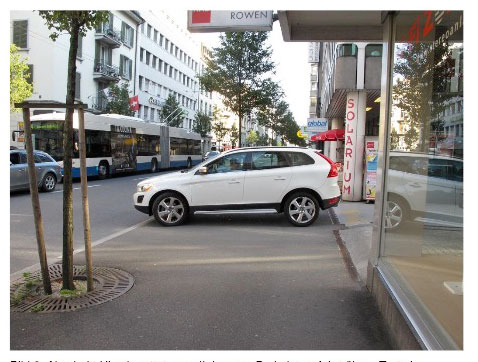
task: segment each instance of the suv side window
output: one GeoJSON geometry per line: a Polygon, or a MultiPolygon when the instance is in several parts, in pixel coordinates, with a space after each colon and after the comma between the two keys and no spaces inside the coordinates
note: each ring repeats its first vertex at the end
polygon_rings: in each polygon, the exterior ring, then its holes
{"type": "Polygon", "coordinates": [[[245,170],[247,168],[247,164],[248,152],[242,152],[240,153],[236,153],[224,156],[207,165],[208,174],[241,171],[245,170]]]}
{"type": "Polygon", "coordinates": [[[298,166],[314,164],[315,162],[310,156],[302,152],[287,152],[291,165],[292,166],[298,166]]]}
{"type": "Polygon", "coordinates": [[[289,167],[289,163],[284,152],[264,151],[259,152],[252,152],[252,170],[259,170],[277,168],[285,167],[289,167]]]}
{"type": "Polygon", "coordinates": [[[15,165],[20,164],[20,154],[18,153],[10,153],[10,162],[15,165]]]}

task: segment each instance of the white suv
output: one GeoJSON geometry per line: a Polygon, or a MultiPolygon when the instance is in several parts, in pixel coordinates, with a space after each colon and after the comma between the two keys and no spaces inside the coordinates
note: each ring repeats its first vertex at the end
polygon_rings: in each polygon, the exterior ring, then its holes
{"type": "Polygon", "coordinates": [[[284,212],[288,220],[295,226],[308,226],[318,218],[319,208],[326,209],[339,203],[341,195],[337,182],[338,175],[335,163],[316,150],[296,147],[262,147],[236,149],[222,153],[214,158],[204,162],[191,169],[167,174],[142,181],[137,186],[137,191],[134,195],[134,203],[137,210],[154,216],[159,223],[166,226],[180,225],[185,221],[189,214],[198,211],[238,210],[257,209],[274,209],[278,212],[284,212]]]}

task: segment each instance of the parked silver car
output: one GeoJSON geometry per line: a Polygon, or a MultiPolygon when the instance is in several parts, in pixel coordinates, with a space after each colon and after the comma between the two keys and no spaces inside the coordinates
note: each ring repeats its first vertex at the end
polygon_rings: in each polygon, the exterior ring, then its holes
{"type": "MultiPolygon", "coordinates": [[[[58,181],[61,181],[62,177],[61,170],[61,165],[45,152],[38,151],[34,151],[34,159],[38,186],[42,191],[49,192],[54,190],[58,181]]],[[[29,189],[29,180],[26,150],[10,150],[10,191],[25,189],[29,189]]]]}

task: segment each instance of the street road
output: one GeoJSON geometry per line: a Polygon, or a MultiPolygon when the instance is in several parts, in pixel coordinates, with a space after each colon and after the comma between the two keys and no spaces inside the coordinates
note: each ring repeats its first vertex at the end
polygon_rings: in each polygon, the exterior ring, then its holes
{"type": "MultiPolygon", "coordinates": [[[[213,215],[195,215],[187,224],[177,227],[163,227],[152,218],[134,210],[131,197],[140,178],[149,177],[145,174],[90,182],[92,241],[103,241],[93,246],[93,265],[119,268],[132,274],[136,280],[133,288],[124,295],[112,301],[76,312],[58,313],[11,313],[11,350],[207,350],[366,350],[390,348],[380,314],[368,292],[349,274],[333,232],[338,227],[332,223],[328,212],[320,212],[318,220],[310,227],[300,228],[290,225],[283,215],[271,214],[213,215]]],[[[11,195],[11,229],[12,273],[37,262],[36,246],[29,194],[11,195]]],[[[61,192],[41,195],[50,263],[61,253],[61,192]]],[[[75,249],[83,247],[81,215],[80,190],[75,190],[75,249]]],[[[84,265],[84,252],[75,254],[75,264],[84,265]]]]}
{"type": "MultiPolygon", "coordinates": [[[[88,191],[90,211],[91,235],[92,243],[115,233],[120,232],[145,220],[147,216],[136,211],[133,206],[132,196],[135,191],[137,183],[146,178],[152,176],[148,174],[138,174],[129,176],[121,176],[103,180],[88,180],[88,191]]],[[[10,229],[11,273],[18,272],[39,262],[30,194],[26,191],[11,193],[10,202],[10,229]]],[[[40,200],[48,262],[53,263],[58,261],[57,257],[62,255],[62,211],[63,185],[59,183],[53,193],[40,193],[40,200]]],[[[74,250],[84,249],[83,225],[80,182],[74,182],[74,250]]]]}

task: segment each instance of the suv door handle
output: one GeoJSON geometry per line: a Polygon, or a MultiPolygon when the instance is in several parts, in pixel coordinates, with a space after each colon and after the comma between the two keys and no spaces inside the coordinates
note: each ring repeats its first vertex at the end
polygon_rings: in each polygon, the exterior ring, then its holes
{"type": "Polygon", "coordinates": [[[279,177],[274,178],[274,180],[286,180],[286,178],[284,177],[279,176],[279,177]]]}
{"type": "Polygon", "coordinates": [[[417,182],[415,182],[407,184],[412,187],[419,188],[417,187],[421,187],[421,184],[417,182]]]}
{"type": "Polygon", "coordinates": [[[236,184],[240,183],[240,181],[236,180],[232,180],[227,183],[232,184],[236,184]]]}

